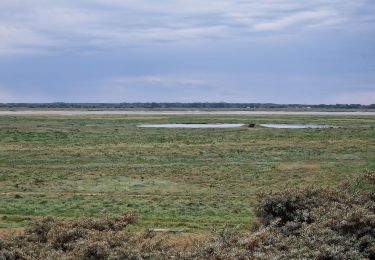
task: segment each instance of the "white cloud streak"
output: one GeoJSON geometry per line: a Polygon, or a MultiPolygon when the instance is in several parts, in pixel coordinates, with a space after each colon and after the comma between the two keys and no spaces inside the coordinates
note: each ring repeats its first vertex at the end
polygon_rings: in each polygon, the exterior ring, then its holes
{"type": "Polygon", "coordinates": [[[9,87],[6,87],[2,85],[0,85],[0,103],[7,103],[28,102],[35,102],[33,101],[37,100],[40,102],[51,102],[53,99],[43,94],[37,93],[38,94],[28,93],[20,93],[16,91],[12,91],[12,88],[8,86],[9,87]]]}
{"type": "Polygon", "coordinates": [[[213,85],[217,85],[218,82],[212,79],[205,77],[197,75],[145,75],[141,76],[131,76],[115,78],[109,80],[109,82],[106,82],[105,85],[117,86],[118,88],[125,87],[123,88],[132,87],[139,85],[150,87],[156,86],[161,87],[159,86],[176,89],[181,88],[196,88],[207,87],[213,85]]]}
{"type": "Polygon", "coordinates": [[[270,30],[274,31],[277,30],[281,30],[286,27],[294,25],[300,23],[306,23],[313,24],[317,21],[321,23],[329,18],[335,17],[335,13],[331,11],[324,10],[320,11],[307,11],[294,13],[280,18],[273,21],[269,21],[261,23],[256,23],[253,28],[257,31],[266,31],[270,30]]]}
{"type": "Polygon", "coordinates": [[[332,98],[328,100],[327,99],[327,103],[336,104],[336,103],[343,104],[364,104],[366,105],[375,104],[375,91],[371,90],[367,90],[367,91],[344,92],[336,95],[332,98]]]}

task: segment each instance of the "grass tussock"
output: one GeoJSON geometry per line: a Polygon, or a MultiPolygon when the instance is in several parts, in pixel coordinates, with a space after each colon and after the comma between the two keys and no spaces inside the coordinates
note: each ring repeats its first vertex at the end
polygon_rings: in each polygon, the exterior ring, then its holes
{"type": "Polygon", "coordinates": [[[104,216],[100,219],[84,218],[68,221],[63,221],[50,217],[44,218],[33,222],[23,235],[7,237],[0,240],[0,259],[375,259],[375,175],[367,172],[363,177],[343,184],[336,188],[325,188],[309,187],[297,189],[293,188],[261,193],[258,197],[258,204],[256,209],[257,221],[247,234],[243,234],[239,230],[227,227],[218,231],[213,231],[212,235],[206,240],[184,249],[178,249],[166,239],[149,232],[142,234],[134,232],[127,232],[123,229],[135,221],[134,214],[127,214],[119,216],[104,216]]]}

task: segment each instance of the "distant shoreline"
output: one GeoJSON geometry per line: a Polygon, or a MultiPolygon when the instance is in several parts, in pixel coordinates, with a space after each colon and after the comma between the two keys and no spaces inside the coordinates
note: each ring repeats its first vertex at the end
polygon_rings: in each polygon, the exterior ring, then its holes
{"type": "Polygon", "coordinates": [[[289,115],[334,116],[375,116],[375,111],[292,111],[270,110],[256,111],[234,110],[46,110],[20,110],[0,110],[0,116],[16,116],[39,115],[60,115],[64,116],[95,115],[289,115]]]}

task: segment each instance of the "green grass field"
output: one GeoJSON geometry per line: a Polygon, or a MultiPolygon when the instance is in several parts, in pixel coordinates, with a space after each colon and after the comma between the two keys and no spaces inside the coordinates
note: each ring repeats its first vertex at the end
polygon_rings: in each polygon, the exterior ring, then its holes
{"type": "Polygon", "coordinates": [[[134,211],[139,212],[139,227],[183,228],[190,232],[204,232],[215,226],[241,224],[245,229],[254,217],[253,209],[257,192],[267,189],[280,189],[287,185],[297,186],[314,185],[335,185],[341,181],[359,174],[365,170],[375,171],[375,116],[226,116],[154,116],[0,116],[0,228],[24,226],[27,219],[38,216],[53,215],[65,217],[94,216],[107,212],[115,213],[134,211]],[[135,126],[140,123],[204,123],[209,122],[244,123],[253,122],[262,123],[314,123],[334,125],[340,128],[318,129],[269,129],[260,127],[228,129],[140,129],[135,126]]]}

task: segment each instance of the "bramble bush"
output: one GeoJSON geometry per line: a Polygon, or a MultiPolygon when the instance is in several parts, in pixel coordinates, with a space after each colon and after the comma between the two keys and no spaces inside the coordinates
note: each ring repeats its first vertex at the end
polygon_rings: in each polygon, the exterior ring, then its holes
{"type": "Polygon", "coordinates": [[[124,231],[124,228],[135,221],[135,214],[127,214],[120,216],[104,216],[98,219],[90,218],[84,218],[63,221],[52,217],[47,217],[34,221],[22,235],[12,236],[0,239],[0,259],[137,259],[375,259],[375,174],[367,172],[363,176],[334,188],[308,187],[298,189],[294,188],[287,188],[277,191],[264,192],[258,195],[258,203],[256,209],[257,220],[253,226],[252,230],[245,234],[241,233],[239,229],[225,227],[221,230],[213,232],[207,240],[198,242],[187,248],[178,250],[169,240],[148,231],[143,234],[124,231]]]}
{"type": "Polygon", "coordinates": [[[221,259],[342,259],[375,259],[375,195],[374,191],[375,175],[367,172],[364,176],[353,181],[344,183],[336,188],[326,188],[308,187],[300,189],[289,188],[278,191],[259,194],[256,212],[259,222],[255,231],[243,236],[232,230],[226,230],[218,232],[202,245],[195,254],[196,258],[221,259]]]}
{"type": "Polygon", "coordinates": [[[114,216],[106,215],[98,219],[84,217],[74,220],[67,220],[63,221],[52,217],[47,217],[33,222],[23,235],[4,238],[0,242],[0,259],[98,259],[142,259],[159,258],[164,256],[165,252],[173,250],[172,244],[168,244],[166,240],[158,239],[154,239],[151,231],[144,234],[129,233],[122,230],[135,221],[135,214],[124,214],[126,215],[114,216]]]}

